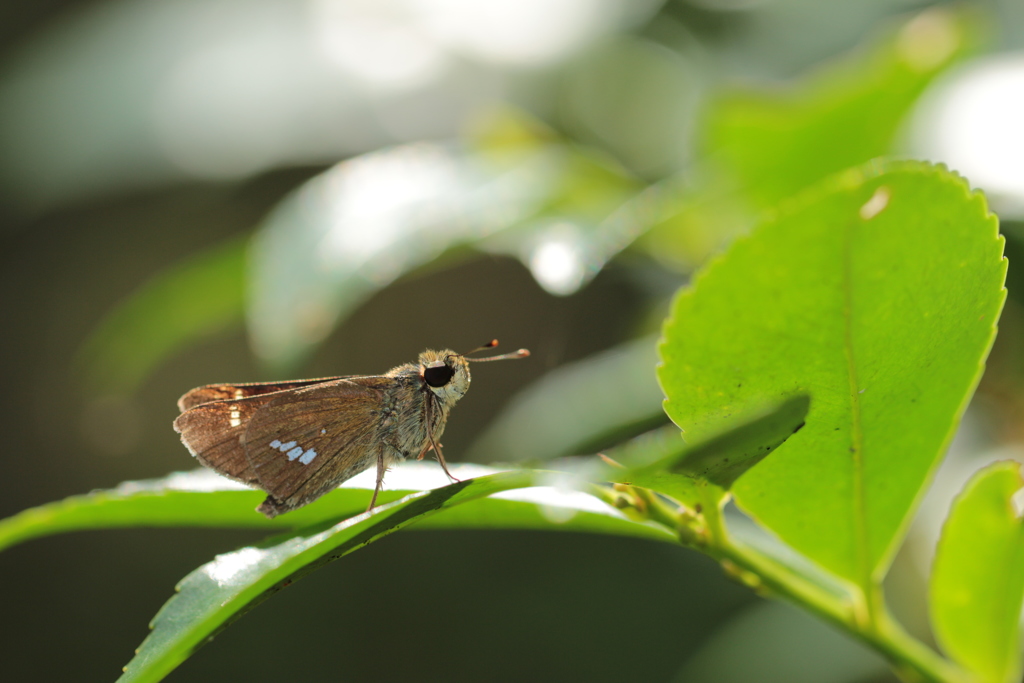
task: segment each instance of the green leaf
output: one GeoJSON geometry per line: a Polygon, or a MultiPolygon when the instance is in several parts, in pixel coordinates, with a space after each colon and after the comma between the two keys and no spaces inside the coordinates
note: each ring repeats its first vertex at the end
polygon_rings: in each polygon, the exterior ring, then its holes
{"type": "Polygon", "coordinates": [[[930,590],[931,615],[936,637],[945,652],[960,664],[976,673],[987,683],[1011,683],[1021,680],[1021,661],[1019,623],[1024,594],[1024,524],[1011,499],[1024,487],[1020,463],[997,461],[975,474],[955,501],[943,529],[932,571],[930,590]]]}
{"type": "Polygon", "coordinates": [[[185,577],[177,587],[177,594],[168,601],[153,619],[152,632],[143,642],[119,681],[159,681],[231,621],[297,579],[326,564],[422,518],[469,501],[502,491],[535,485],[537,474],[527,471],[501,473],[456,483],[440,489],[416,493],[325,528],[317,527],[224,554],[185,577]]]}
{"type": "Polygon", "coordinates": [[[979,378],[1005,295],[1003,241],[980,193],[971,193],[965,181],[943,168],[915,162],[893,162],[848,172],[799,197],[706,269],[676,300],[664,330],[659,378],[667,398],[666,411],[692,442],[717,432],[739,408],[803,392],[814,396],[805,427],[732,488],[738,504],[794,547],[829,570],[866,588],[875,582],[885,570],[923,486],[945,448],[979,378]]]}
{"type": "Polygon", "coordinates": [[[130,393],[164,360],[184,346],[215,334],[230,326],[241,322],[244,309],[244,287],[247,241],[234,239],[187,258],[156,275],[110,312],[95,329],[83,345],[78,360],[90,390],[103,393],[130,393]]]}
{"type": "MultiPolygon", "coordinates": [[[[123,681],[154,681],[162,678],[223,627],[291,581],[386,534],[415,522],[414,529],[533,529],[621,535],[675,543],[675,535],[661,527],[633,522],[589,495],[574,491],[556,491],[546,488],[512,489],[551,484],[561,479],[558,473],[522,471],[502,472],[427,491],[411,493],[385,489],[379,500],[387,501],[371,513],[338,521],[364,509],[373,489],[337,489],[310,505],[270,521],[253,510],[265,494],[243,489],[205,469],[151,481],[127,482],[113,491],[103,491],[28,510],[0,522],[0,549],[35,537],[75,530],[122,527],[183,526],[289,529],[285,534],[261,544],[225,554],[186,577],[153,622],[154,630],[126,669],[123,681]],[[503,491],[520,499],[496,499],[483,497],[503,491]]],[[[389,475],[404,482],[429,479],[437,466],[408,462],[389,475]]],[[[469,476],[475,466],[456,464],[450,466],[458,476],[469,476]]]]}
{"type": "MultiPolygon", "coordinates": [[[[125,482],[113,489],[98,491],[31,508],[0,521],[0,550],[32,539],[71,531],[122,528],[163,527],[213,527],[291,529],[352,515],[365,510],[371,492],[364,489],[340,488],[324,496],[322,501],[271,520],[254,511],[266,495],[262,492],[246,488],[205,469],[190,472],[176,473],[160,479],[125,482]]],[[[381,492],[382,500],[395,500],[411,492],[386,490],[381,492]]]]}
{"type": "MultiPolygon", "coordinates": [[[[365,511],[373,488],[356,487],[358,480],[352,480],[313,503],[271,520],[254,511],[266,494],[241,486],[205,468],[153,480],[126,482],[114,489],[95,492],[32,508],[0,521],[0,550],[36,538],[73,531],[121,528],[166,527],[239,528],[290,530],[340,520],[365,511]]],[[[586,494],[549,491],[545,495],[506,501],[510,506],[489,505],[497,501],[478,501],[471,504],[475,511],[465,515],[449,512],[435,525],[445,528],[548,528],[600,531],[645,536],[650,529],[610,514],[610,509],[591,498],[591,505],[584,505],[579,497],[586,494]],[[586,521],[584,517],[603,512],[602,519],[586,521]],[[544,509],[559,510],[557,514],[546,515],[544,509]]],[[[397,483],[397,488],[382,490],[379,500],[384,503],[399,499],[421,489],[433,488],[441,478],[437,466],[432,463],[406,463],[389,474],[389,481],[397,483]]],[[[454,462],[449,468],[461,479],[496,473],[494,469],[454,462]]]]}
{"type": "MultiPolygon", "coordinates": [[[[583,509],[568,506],[558,498],[552,498],[550,504],[542,502],[547,497],[537,497],[535,502],[519,500],[492,498],[483,498],[447,510],[442,514],[429,517],[416,524],[410,530],[444,529],[449,530],[485,530],[508,529],[548,531],[567,531],[628,536],[664,542],[676,543],[678,539],[675,534],[660,526],[635,522],[612,513],[612,508],[598,502],[596,498],[590,498],[593,504],[583,509]]],[[[574,496],[586,496],[577,491],[574,496]]]]}

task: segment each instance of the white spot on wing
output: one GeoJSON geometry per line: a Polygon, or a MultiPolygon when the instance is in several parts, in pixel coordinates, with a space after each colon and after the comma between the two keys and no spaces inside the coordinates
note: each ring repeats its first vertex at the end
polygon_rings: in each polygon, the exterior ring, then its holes
{"type": "Polygon", "coordinates": [[[231,427],[236,427],[241,424],[240,413],[240,409],[234,408],[230,411],[229,422],[231,427]]]}
{"type": "Polygon", "coordinates": [[[280,440],[275,439],[275,440],[269,443],[270,447],[275,449],[279,448],[282,444],[281,444],[280,440]]]}
{"type": "Polygon", "coordinates": [[[279,444],[278,449],[282,452],[286,452],[292,449],[296,446],[297,442],[295,441],[288,441],[290,442],[279,444]]]}
{"type": "Polygon", "coordinates": [[[289,461],[293,460],[302,455],[303,451],[301,447],[297,446],[290,450],[287,454],[289,461]]]}
{"type": "Polygon", "coordinates": [[[313,461],[317,454],[314,449],[307,449],[298,460],[304,465],[307,465],[313,461]]]}
{"type": "Polygon", "coordinates": [[[324,428],[322,428],[320,432],[322,434],[320,435],[326,434],[326,429],[324,428]]]}

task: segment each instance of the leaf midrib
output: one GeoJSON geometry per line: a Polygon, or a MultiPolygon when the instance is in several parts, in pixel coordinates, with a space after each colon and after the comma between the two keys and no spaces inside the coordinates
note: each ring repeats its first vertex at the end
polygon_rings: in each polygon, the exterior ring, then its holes
{"type": "Polygon", "coordinates": [[[853,343],[853,249],[852,244],[853,232],[857,223],[854,219],[845,223],[843,230],[842,256],[843,266],[842,288],[843,294],[844,355],[846,359],[851,405],[851,450],[853,469],[853,490],[855,558],[861,586],[866,593],[871,591],[872,575],[868,534],[863,451],[863,428],[856,360],[853,343]]]}

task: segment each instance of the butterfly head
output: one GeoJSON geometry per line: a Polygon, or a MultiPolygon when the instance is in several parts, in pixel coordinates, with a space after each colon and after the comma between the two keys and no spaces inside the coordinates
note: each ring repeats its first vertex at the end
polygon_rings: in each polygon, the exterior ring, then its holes
{"type": "Polygon", "coordinates": [[[470,382],[470,375],[468,363],[465,357],[448,349],[440,351],[427,350],[419,355],[419,372],[427,388],[446,404],[451,405],[464,395],[468,389],[470,382]]]}

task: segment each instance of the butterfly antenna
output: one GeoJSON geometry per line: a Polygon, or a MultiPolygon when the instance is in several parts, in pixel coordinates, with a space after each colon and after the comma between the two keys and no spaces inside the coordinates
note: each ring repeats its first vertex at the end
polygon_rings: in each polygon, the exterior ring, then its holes
{"type": "Polygon", "coordinates": [[[498,339],[492,339],[490,342],[471,351],[464,355],[468,361],[479,362],[524,358],[530,356],[529,350],[525,349],[520,349],[514,352],[483,358],[468,358],[469,355],[477,352],[496,347],[498,344],[498,339]]]}

